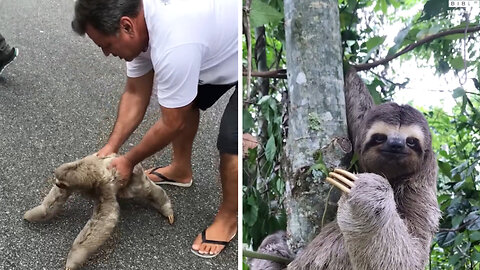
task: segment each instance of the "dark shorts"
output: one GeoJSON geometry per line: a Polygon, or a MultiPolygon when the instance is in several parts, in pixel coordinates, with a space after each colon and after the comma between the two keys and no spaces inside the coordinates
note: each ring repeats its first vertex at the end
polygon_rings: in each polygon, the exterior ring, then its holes
{"type": "Polygon", "coordinates": [[[222,96],[230,89],[235,86],[235,90],[231,96],[222,116],[219,133],[217,141],[217,147],[222,155],[222,153],[238,155],[238,87],[237,82],[233,84],[225,85],[198,85],[198,94],[194,101],[195,106],[202,110],[205,110],[210,107],[222,96]]]}

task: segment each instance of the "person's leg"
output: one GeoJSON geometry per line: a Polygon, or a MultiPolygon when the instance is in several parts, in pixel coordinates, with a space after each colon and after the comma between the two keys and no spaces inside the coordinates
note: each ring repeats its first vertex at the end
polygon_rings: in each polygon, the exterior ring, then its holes
{"type": "Polygon", "coordinates": [[[225,93],[234,85],[199,85],[197,96],[192,107],[192,111],[185,126],[185,130],[172,142],[173,152],[173,156],[171,164],[165,167],[158,168],[152,168],[145,171],[145,172],[150,179],[155,182],[160,182],[166,180],[161,178],[157,174],[181,184],[191,183],[192,177],[191,159],[193,142],[198,129],[199,119],[199,109],[204,110],[210,107],[225,93]],[[151,173],[153,169],[155,173],[151,173]]]}
{"type": "Polygon", "coordinates": [[[0,59],[1,59],[5,58],[8,53],[10,52],[10,48],[6,42],[4,37],[3,37],[0,32],[0,59]]]}
{"type": "MultiPolygon", "coordinates": [[[[185,128],[172,142],[173,156],[171,164],[165,167],[156,169],[155,172],[159,173],[170,179],[174,180],[179,183],[189,183],[192,178],[191,158],[192,152],[192,147],[195,136],[198,129],[199,119],[199,109],[193,106],[186,123],[185,128]]],[[[151,169],[145,171],[149,178],[155,182],[162,180],[154,174],[150,174],[151,169]]]]}
{"type": "Polygon", "coordinates": [[[18,54],[18,50],[19,49],[10,47],[5,40],[5,39],[0,33],[0,75],[7,65],[8,65],[15,59],[18,54]]]}
{"type": "MultiPolygon", "coordinates": [[[[217,144],[220,152],[220,173],[222,188],[222,192],[223,198],[217,214],[213,222],[206,230],[206,239],[218,241],[230,241],[235,235],[237,231],[238,203],[238,131],[237,122],[238,107],[237,103],[238,89],[233,93],[222,117],[220,128],[220,132],[217,144]]],[[[202,254],[218,254],[226,246],[208,243],[202,243],[202,238],[200,233],[193,242],[192,249],[197,251],[202,254]]]]}
{"type": "MultiPolygon", "coordinates": [[[[235,235],[237,231],[238,201],[238,156],[230,154],[221,154],[221,163],[220,168],[222,187],[223,199],[213,223],[206,229],[206,239],[211,240],[229,242],[235,235]]],[[[226,246],[207,243],[202,243],[202,238],[200,233],[193,242],[192,249],[195,250],[202,254],[217,254],[225,248],[226,246]]]]}

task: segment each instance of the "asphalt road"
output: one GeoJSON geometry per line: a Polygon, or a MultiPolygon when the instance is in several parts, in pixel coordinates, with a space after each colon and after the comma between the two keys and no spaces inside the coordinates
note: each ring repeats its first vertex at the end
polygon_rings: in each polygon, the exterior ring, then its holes
{"type": "MultiPolygon", "coordinates": [[[[63,214],[46,223],[38,224],[27,223],[22,218],[24,212],[40,203],[51,187],[52,171],[60,164],[80,158],[100,149],[106,141],[115,120],[117,105],[125,79],[125,63],[118,59],[104,57],[100,49],[87,38],[77,36],[70,28],[74,1],[36,0],[0,1],[0,31],[10,44],[19,48],[21,54],[0,76],[0,269],[63,269],[66,257],[75,237],[88,220],[92,210],[92,204],[84,198],[77,196],[69,200],[63,214]]],[[[190,247],[194,237],[210,224],[215,216],[220,199],[220,186],[218,168],[219,161],[216,145],[219,120],[228,99],[225,95],[214,107],[202,114],[200,128],[195,140],[193,157],[194,183],[191,188],[165,187],[174,205],[176,220],[173,226],[146,204],[132,200],[121,201],[121,219],[112,237],[88,262],[84,269],[237,269],[237,238],[215,259],[202,259],[191,253],[190,247]]],[[[140,140],[141,136],[158,117],[158,105],[152,100],[144,122],[121,150],[123,152],[140,140]]],[[[143,162],[145,168],[157,165],[168,165],[170,158],[171,150],[167,149],[143,162]]]]}

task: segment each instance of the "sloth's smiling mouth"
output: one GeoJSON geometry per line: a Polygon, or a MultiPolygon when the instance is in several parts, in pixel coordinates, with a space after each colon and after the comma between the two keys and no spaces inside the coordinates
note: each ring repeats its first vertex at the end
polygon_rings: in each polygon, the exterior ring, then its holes
{"type": "Polygon", "coordinates": [[[403,157],[408,155],[408,153],[407,152],[403,152],[387,150],[382,150],[379,152],[383,155],[390,156],[396,156],[403,157]]]}

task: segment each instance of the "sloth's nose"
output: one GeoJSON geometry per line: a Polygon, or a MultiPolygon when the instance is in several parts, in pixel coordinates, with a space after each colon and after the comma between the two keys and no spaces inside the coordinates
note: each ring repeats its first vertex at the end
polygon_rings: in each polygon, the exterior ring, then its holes
{"type": "Polygon", "coordinates": [[[405,140],[404,140],[400,138],[389,138],[387,141],[387,146],[390,151],[398,152],[399,151],[403,150],[405,147],[405,140]]]}

